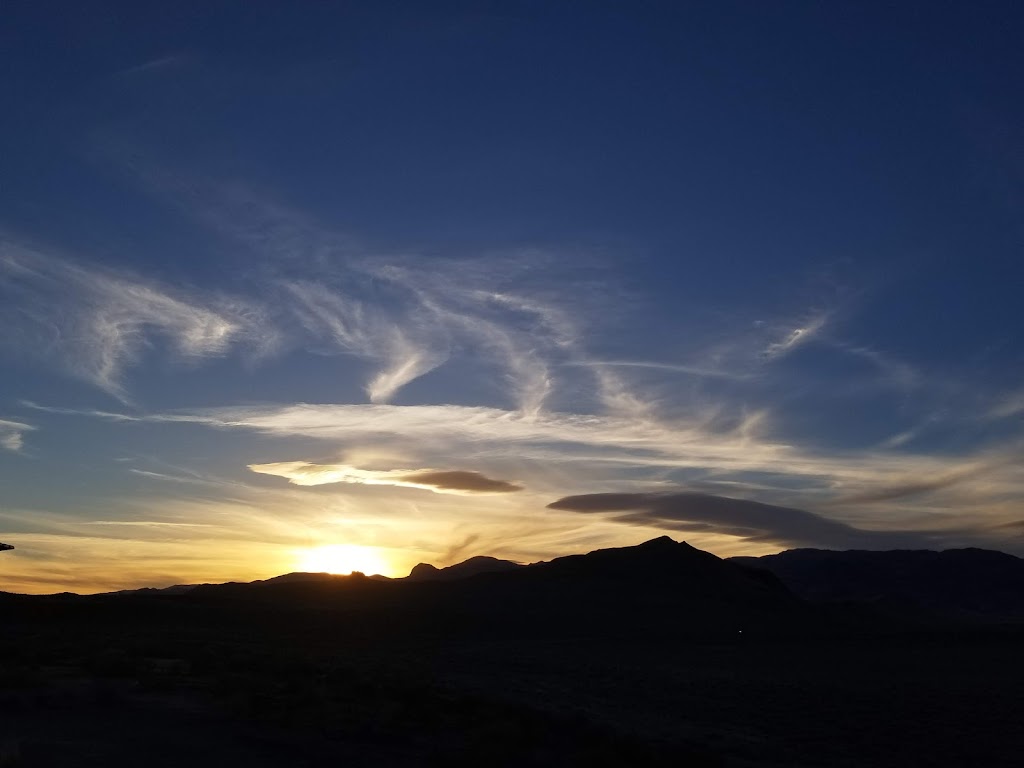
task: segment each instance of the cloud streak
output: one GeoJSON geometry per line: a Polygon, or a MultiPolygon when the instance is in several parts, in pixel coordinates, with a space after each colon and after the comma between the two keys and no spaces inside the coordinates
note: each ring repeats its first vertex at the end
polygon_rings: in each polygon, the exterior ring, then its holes
{"type": "MultiPolygon", "coordinates": [[[[957,455],[899,450],[913,438],[902,423],[891,425],[898,438],[864,440],[867,448],[844,450],[787,438],[786,407],[803,407],[802,394],[833,396],[838,376],[817,365],[817,358],[844,356],[836,370],[856,370],[855,390],[869,377],[881,394],[919,390],[929,377],[874,348],[838,340],[834,310],[792,313],[762,322],[716,316],[721,328],[695,323],[682,340],[667,344],[663,327],[648,327],[636,349],[617,349],[593,329],[601,320],[584,291],[554,290],[561,283],[542,253],[480,254],[471,259],[375,254],[289,210],[237,190],[199,192],[203,218],[246,251],[246,295],[233,297],[158,284],[7,244],[0,249],[0,292],[12,299],[0,313],[12,317],[28,347],[116,397],[129,400],[129,370],[166,350],[182,361],[224,356],[242,348],[262,356],[273,350],[336,356],[339,388],[356,380],[370,402],[281,403],[147,413],[42,408],[53,413],[77,413],[119,422],[198,425],[251,437],[309,440],[301,455],[342,457],[343,464],[282,461],[249,465],[251,470],[302,486],[335,484],[419,489],[450,496],[493,493],[524,504],[571,493],[623,490],[643,497],[615,513],[620,523],[677,527],[756,542],[881,541],[883,528],[898,534],[909,520],[923,529],[942,528],[969,502],[983,524],[1004,519],[1006,499],[1024,498],[1024,480],[1012,468],[1019,449],[1010,440],[957,455]],[[733,498],[728,509],[702,496],[700,512],[691,498],[675,494],[672,503],[650,493],[676,487],[719,489],[767,502],[770,512],[733,498]],[[356,457],[362,452],[388,456],[386,462],[356,457]],[[525,478],[526,488],[502,478],[525,478]]],[[[197,480],[145,469],[130,470],[138,478],[196,484],[197,480]]],[[[0,422],[0,446],[20,448],[24,430],[5,433],[0,422]]],[[[993,411],[1003,417],[1019,413],[1018,398],[1010,398],[993,411]]],[[[240,449],[239,467],[256,458],[240,449]]],[[[344,497],[372,493],[346,488],[344,497]]],[[[392,498],[430,498],[402,492],[392,498]]]]}
{"type": "Polygon", "coordinates": [[[218,429],[243,430],[269,436],[303,437],[339,446],[392,445],[415,451],[428,449],[454,457],[469,455],[600,466],[604,470],[638,468],[662,470],[705,470],[713,479],[743,481],[743,474],[760,473],[762,489],[771,476],[778,476],[781,489],[799,481],[803,492],[822,500],[878,494],[884,496],[908,483],[907,478],[935,478],[935,489],[984,481],[1003,494],[1011,489],[1024,491],[1024,480],[1013,470],[1018,451],[1013,445],[978,456],[932,455],[887,451],[836,453],[806,450],[760,434],[761,413],[722,421],[714,414],[644,420],[613,414],[576,414],[550,411],[539,415],[483,406],[362,404],[297,404],[240,406],[140,415],[34,406],[43,411],[96,417],[118,422],[195,423],[218,429]],[[960,479],[957,483],[945,481],[952,476],[960,479]]]}
{"type": "Polygon", "coordinates": [[[769,542],[783,545],[843,548],[858,547],[887,548],[925,540],[923,536],[898,532],[865,530],[803,510],[772,505],[746,500],[692,492],[658,493],[611,493],[589,494],[565,497],[548,505],[549,509],[587,514],[612,513],[617,521],[629,524],[666,527],[682,531],[725,534],[756,542],[769,542]]]}
{"type": "Polygon", "coordinates": [[[377,361],[379,368],[365,386],[371,403],[388,402],[403,387],[443,363],[448,354],[427,331],[417,331],[423,324],[414,317],[402,317],[375,304],[370,304],[352,295],[345,295],[321,285],[301,282],[290,282],[284,288],[295,300],[292,308],[307,332],[342,352],[377,361]]]}
{"type": "Polygon", "coordinates": [[[30,431],[34,431],[35,427],[25,423],[0,419],[0,447],[12,452],[18,453],[21,452],[24,446],[24,434],[30,431]]]}
{"type": "Polygon", "coordinates": [[[367,470],[343,464],[316,464],[300,461],[248,465],[249,469],[257,473],[283,477],[293,484],[303,486],[313,486],[340,483],[364,485],[379,485],[428,490],[436,493],[465,494],[483,494],[508,493],[522,490],[522,486],[507,481],[491,478],[476,471],[423,469],[367,470]]]}
{"type": "Polygon", "coordinates": [[[85,267],[62,258],[35,251],[10,242],[0,241],[0,295],[7,301],[3,315],[9,325],[20,331],[7,342],[22,345],[27,353],[53,361],[72,375],[86,380],[123,401],[129,398],[122,379],[126,369],[136,364],[155,338],[163,339],[182,359],[192,360],[223,355],[236,343],[265,344],[274,337],[260,326],[258,311],[241,301],[192,296],[108,271],[85,267]]]}
{"type": "Polygon", "coordinates": [[[809,342],[817,336],[824,327],[828,318],[825,313],[818,313],[809,317],[798,326],[787,331],[782,338],[767,345],[760,355],[767,360],[772,360],[780,358],[809,342]]]}

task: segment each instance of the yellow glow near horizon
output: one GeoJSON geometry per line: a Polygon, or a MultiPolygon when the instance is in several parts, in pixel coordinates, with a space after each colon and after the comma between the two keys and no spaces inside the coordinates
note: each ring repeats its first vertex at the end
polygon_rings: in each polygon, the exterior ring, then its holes
{"type": "Polygon", "coordinates": [[[324,572],[336,574],[348,574],[354,571],[359,571],[367,575],[390,575],[391,565],[386,558],[382,556],[377,548],[350,544],[346,545],[328,545],[312,548],[299,553],[298,562],[298,570],[306,572],[324,572]]]}

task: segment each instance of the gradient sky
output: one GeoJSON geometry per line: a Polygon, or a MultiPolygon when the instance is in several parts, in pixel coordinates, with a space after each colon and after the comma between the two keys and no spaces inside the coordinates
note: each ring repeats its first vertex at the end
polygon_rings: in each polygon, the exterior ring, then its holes
{"type": "Polygon", "coordinates": [[[530,561],[668,534],[724,556],[803,546],[860,548],[985,546],[1024,555],[1024,325],[1019,298],[1024,281],[1024,12],[1019,3],[505,2],[14,2],[0,27],[0,367],[0,542],[0,589],[40,593],[260,578],[312,566],[404,573],[419,560],[444,565],[479,553],[530,561]]]}

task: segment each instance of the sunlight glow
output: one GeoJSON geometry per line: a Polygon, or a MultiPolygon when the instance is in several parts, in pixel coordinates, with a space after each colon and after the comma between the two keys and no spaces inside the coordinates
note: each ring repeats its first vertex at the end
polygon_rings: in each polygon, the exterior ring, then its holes
{"type": "Polygon", "coordinates": [[[298,555],[298,570],[306,572],[324,572],[336,574],[348,574],[358,570],[367,575],[390,575],[391,565],[380,553],[377,548],[351,544],[349,545],[327,545],[300,551],[298,555]]]}

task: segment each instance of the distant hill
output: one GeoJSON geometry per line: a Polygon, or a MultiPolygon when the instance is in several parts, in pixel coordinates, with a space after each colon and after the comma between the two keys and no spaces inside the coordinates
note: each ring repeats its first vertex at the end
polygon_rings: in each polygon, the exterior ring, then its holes
{"type": "Polygon", "coordinates": [[[940,551],[914,550],[867,551],[858,550],[842,551],[798,549],[761,557],[738,557],[729,559],[732,563],[764,569],[774,574],[796,594],[810,601],[847,601],[900,604],[942,614],[965,617],[1009,617],[1024,618],[1024,560],[1002,552],[973,548],[940,551]]]}
{"type": "Polygon", "coordinates": [[[939,617],[962,619],[1024,619],[1024,560],[999,552],[977,549],[935,551],[839,551],[800,549],[762,557],[737,557],[726,560],[665,536],[635,546],[606,549],[525,565],[482,555],[442,569],[421,562],[407,577],[394,579],[360,574],[294,573],[247,583],[181,585],[160,589],[125,590],[95,597],[179,598],[207,603],[272,605],[283,610],[355,610],[387,622],[398,616],[419,625],[514,627],[515,631],[544,627],[566,631],[605,631],[612,627],[718,635],[741,631],[802,632],[818,627],[863,629],[880,623],[913,624],[939,617]]]}
{"type": "Polygon", "coordinates": [[[1017,703],[1024,701],[1024,673],[1019,662],[1024,623],[986,620],[1020,593],[1018,559],[992,552],[828,552],[800,550],[765,558],[722,559],[664,536],[636,546],[593,551],[524,566],[480,557],[446,569],[416,568],[417,578],[380,579],[360,574],[293,573],[250,583],[209,584],[101,595],[0,595],[0,748],[9,732],[22,744],[21,765],[112,765],[221,765],[247,753],[236,748],[217,751],[210,735],[227,734],[269,758],[267,764],[381,766],[610,766],[720,768],[727,766],[1007,766],[1019,764],[1022,744],[1017,703]],[[915,609],[900,594],[934,605],[961,604],[956,620],[915,609]],[[184,759],[170,749],[183,742],[195,756],[184,759]]]}
{"type": "MultiPolygon", "coordinates": [[[[408,576],[396,579],[377,574],[365,576],[371,580],[387,582],[394,581],[449,581],[468,577],[483,573],[517,569],[525,566],[514,562],[485,556],[477,556],[460,563],[441,569],[426,563],[421,563],[415,566],[408,576]]],[[[343,575],[324,572],[293,572],[270,578],[248,582],[231,582],[223,585],[197,584],[184,584],[161,588],[143,587],[145,588],[120,590],[103,594],[109,595],[184,594],[200,586],[222,586],[234,588],[243,585],[273,585],[301,583],[307,584],[336,585],[345,584],[353,576],[358,579],[363,578],[364,574],[343,575]]]]}
{"type": "Polygon", "coordinates": [[[5,544],[4,543],[0,543],[0,551],[5,551],[12,550],[15,548],[11,545],[5,544]]]}
{"type": "Polygon", "coordinates": [[[440,569],[427,563],[421,563],[415,566],[405,580],[411,581],[448,581],[486,573],[516,570],[526,566],[514,562],[486,556],[476,556],[457,564],[440,569]]]}
{"type": "Polygon", "coordinates": [[[254,604],[300,610],[357,611],[364,626],[377,620],[407,632],[464,630],[516,634],[576,635],[596,632],[605,637],[646,631],[669,635],[731,636],[744,631],[793,631],[816,622],[814,613],[769,573],[735,564],[664,536],[637,546],[594,551],[525,566],[492,558],[477,558],[443,569],[418,565],[406,579],[379,580],[361,575],[291,574],[286,577],[244,584],[200,585],[191,590],[184,598],[210,604],[254,604]]]}

